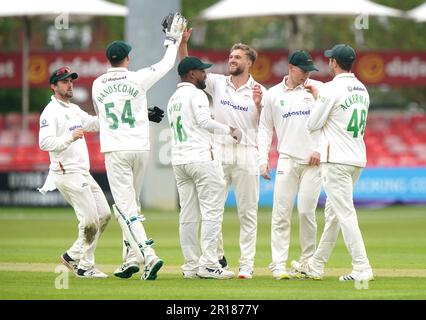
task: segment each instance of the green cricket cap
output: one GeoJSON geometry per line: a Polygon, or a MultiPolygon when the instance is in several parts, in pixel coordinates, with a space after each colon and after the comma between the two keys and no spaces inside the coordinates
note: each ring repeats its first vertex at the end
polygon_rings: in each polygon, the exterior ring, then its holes
{"type": "Polygon", "coordinates": [[[111,43],[107,46],[106,52],[106,56],[108,60],[114,62],[118,62],[122,60],[126,57],[127,57],[132,48],[127,42],[119,40],[120,41],[115,41],[111,43]]]}
{"type": "Polygon", "coordinates": [[[181,76],[187,74],[189,71],[194,70],[201,70],[209,68],[213,65],[212,64],[206,63],[205,63],[198,58],[193,56],[188,56],[181,60],[181,61],[178,66],[178,74],[181,76]]]}
{"type": "Polygon", "coordinates": [[[74,72],[71,72],[71,69],[68,67],[61,67],[61,68],[54,70],[51,74],[49,78],[49,83],[52,84],[56,84],[58,81],[63,80],[69,77],[73,78],[71,79],[76,79],[78,78],[78,74],[74,72]]]}
{"type": "Polygon", "coordinates": [[[318,71],[313,62],[312,58],[309,53],[303,50],[298,50],[289,55],[288,60],[289,64],[296,66],[305,71],[318,71]]]}
{"type": "Polygon", "coordinates": [[[344,44],[337,44],[339,45],[335,45],[332,49],[326,50],[325,49],[324,56],[328,58],[333,58],[337,61],[344,64],[352,64],[356,57],[356,55],[355,51],[351,46],[344,44]]]}

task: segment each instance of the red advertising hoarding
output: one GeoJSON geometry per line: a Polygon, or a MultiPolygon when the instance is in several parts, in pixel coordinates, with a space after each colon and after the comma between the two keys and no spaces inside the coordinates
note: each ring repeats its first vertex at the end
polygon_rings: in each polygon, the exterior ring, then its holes
{"type": "MultiPolygon", "coordinates": [[[[415,86],[426,86],[426,53],[420,52],[377,52],[359,52],[353,70],[360,80],[368,85],[415,86]]],[[[30,87],[46,87],[49,75],[53,70],[61,66],[67,65],[79,74],[78,85],[90,87],[95,78],[106,71],[108,63],[103,52],[86,52],[77,51],[73,52],[35,53],[30,54],[29,73],[30,87]]],[[[287,72],[287,62],[288,52],[282,51],[259,51],[258,59],[251,72],[256,80],[268,86],[279,83],[287,72]]],[[[20,87],[22,76],[22,62],[20,53],[0,53],[0,87],[20,87]]],[[[209,72],[227,73],[228,51],[203,51],[191,50],[190,54],[215,64],[209,72]]],[[[328,59],[323,56],[322,52],[313,52],[312,56],[319,71],[312,73],[311,77],[321,81],[327,81],[331,79],[328,70],[328,59]]]]}

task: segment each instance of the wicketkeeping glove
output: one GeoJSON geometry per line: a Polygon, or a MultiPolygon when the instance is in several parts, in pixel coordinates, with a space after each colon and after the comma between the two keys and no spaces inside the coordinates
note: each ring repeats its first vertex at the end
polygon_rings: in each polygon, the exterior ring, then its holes
{"type": "Polygon", "coordinates": [[[166,47],[170,44],[174,44],[179,45],[182,38],[182,35],[187,26],[187,22],[186,18],[179,13],[169,13],[168,17],[163,18],[162,23],[161,22],[163,32],[167,35],[164,41],[164,46],[166,47]]]}
{"type": "Polygon", "coordinates": [[[155,122],[156,123],[160,123],[162,120],[164,116],[164,111],[160,108],[156,106],[148,108],[148,115],[149,121],[155,122]]]}

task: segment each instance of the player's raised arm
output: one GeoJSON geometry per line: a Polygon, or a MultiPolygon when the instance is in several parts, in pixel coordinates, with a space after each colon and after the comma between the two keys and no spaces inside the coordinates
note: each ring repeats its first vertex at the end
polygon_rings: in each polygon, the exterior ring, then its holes
{"type": "Polygon", "coordinates": [[[182,40],[179,46],[178,57],[180,62],[182,60],[189,55],[188,50],[188,43],[192,33],[192,28],[188,29],[187,29],[183,32],[182,39],[182,40]]]}
{"type": "Polygon", "coordinates": [[[149,67],[137,71],[142,75],[141,84],[144,90],[148,90],[168,72],[172,69],[175,64],[178,49],[181,42],[183,33],[186,28],[187,22],[186,18],[179,13],[173,13],[164,18],[161,24],[163,32],[165,33],[164,45],[167,49],[163,58],[157,63],[149,67]]]}

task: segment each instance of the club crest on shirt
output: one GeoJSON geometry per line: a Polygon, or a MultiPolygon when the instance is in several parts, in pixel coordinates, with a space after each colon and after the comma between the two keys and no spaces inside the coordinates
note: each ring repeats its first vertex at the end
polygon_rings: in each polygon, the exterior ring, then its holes
{"type": "Polygon", "coordinates": [[[41,124],[40,128],[47,127],[48,126],[47,119],[43,119],[41,122],[41,124]]]}

